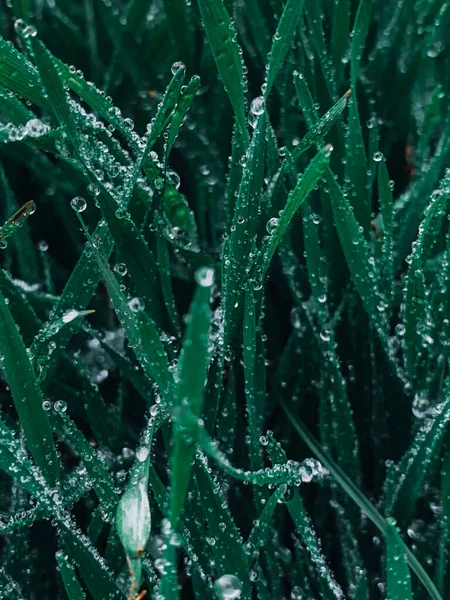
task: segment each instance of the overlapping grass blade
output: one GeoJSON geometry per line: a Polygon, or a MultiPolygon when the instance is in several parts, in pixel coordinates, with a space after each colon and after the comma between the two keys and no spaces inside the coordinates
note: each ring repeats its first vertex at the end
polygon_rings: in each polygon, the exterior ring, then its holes
{"type": "Polygon", "coordinates": [[[240,49],[236,37],[235,29],[222,0],[199,0],[199,6],[209,43],[219,72],[231,102],[242,138],[248,141],[244,88],[243,64],[240,49]]]}
{"type": "Polygon", "coordinates": [[[386,538],[386,588],[388,600],[413,600],[410,574],[404,547],[396,527],[395,519],[387,519],[386,538]]]}
{"type": "Polygon", "coordinates": [[[52,485],[59,477],[59,462],[53,440],[52,432],[47,414],[43,407],[44,399],[23,341],[4,298],[0,291],[0,353],[3,357],[2,365],[25,436],[28,448],[32,454],[37,464],[45,474],[52,485]]]}
{"type": "Polygon", "coordinates": [[[311,161],[302,176],[299,178],[295,187],[289,195],[288,199],[279,219],[277,221],[276,226],[260,256],[259,263],[261,279],[264,276],[274,255],[276,250],[288,228],[291,221],[302,203],[317,184],[325,172],[328,165],[332,148],[328,146],[316,154],[311,161]]]}

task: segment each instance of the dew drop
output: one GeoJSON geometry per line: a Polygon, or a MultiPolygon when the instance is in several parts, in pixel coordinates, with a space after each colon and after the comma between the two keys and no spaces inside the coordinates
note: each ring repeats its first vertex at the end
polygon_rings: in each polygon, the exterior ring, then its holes
{"type": "Polygon", "coordinates": [[[221,600],[226,600],[237,599],[241,597],[242,591],[242,584],[240,580],[234,575],[227,575],[222,576],[214,582],[214,590],[218,599],[221,600]]]}
{"type": "Polygon", "coordinates": [[[263,96],[259,96],[255,98],[254,98],[251,104],[251,111],[255,116],[259,116],[263,114],[264,113],[265,105],[265,101],[263,96]]]}
{"type": "Polygon", "coordinates": [[[214,282],[214,269],[207,267],[200,267],[195,273],[195,279],[198,284],[203,287],[207,287],[211,286],[214,282]]]}
{"type": "Polygon", "coordinates": [[[145,305],[141,299],[137,297],[135,297],[130,300],[128,304],[131,310],[136,313],[144,310],[145,305]]]}
{"type": "Polygon", "coordinates": [[[180,61],[177,61],[172,64],[171,69],[172,74],[175,75],[178,70],[181,69],[185,69],[185,67],[184,63],[180,61]]]}
{"type": "Polygon", "coordinates": [[[373,154],[373,160],[376,162],[381,162],[383,158],[383,154],[380,152],[378,151],[373,154]]]}
{"type": "Polygon", "coordinates": [[[42,407],[44,411],[49,411],[51,409],[52,405],[50,401],[46,400],[42,402],[42,407]]]}
{"type": "Polygon", "coordinates": [[[71,199],[71,206],[77,213],[81,213],[82,212],[86,209],[87,205],[87,203],[85,199],[79,196],[77,196],[71,199]]]}
{"type": "Polygon", "coordinates": [[[126,275],[127,273],[127,265],[126,267],[125,263],[117,263],[114,267],[114,271],[119,275],[122,277],[126,275]]]}
{"type": "Polygon", "coordinates": [[[275,230],[278,224],[279,220],[278,218],[274,217],[267,222],[266,229],[269,234],[272,234],[275,230]]]}

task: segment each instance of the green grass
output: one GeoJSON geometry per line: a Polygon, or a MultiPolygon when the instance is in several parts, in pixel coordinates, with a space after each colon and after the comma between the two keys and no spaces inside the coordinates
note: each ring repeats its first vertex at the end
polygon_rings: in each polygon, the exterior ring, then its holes
{"type": "Polygon", "coordinates": [[[0,597],[7,599],[130,599],[177,600],[444,599],[450,596],[450,364],[450,207],[449,0],[189,0],[53,0],[10,0],[0,8],[0,461],[0,597]]]}

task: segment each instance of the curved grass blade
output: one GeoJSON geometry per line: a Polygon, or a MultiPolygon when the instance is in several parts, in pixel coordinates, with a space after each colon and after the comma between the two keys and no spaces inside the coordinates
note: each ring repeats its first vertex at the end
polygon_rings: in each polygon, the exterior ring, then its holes
{"type": "MultiPolygon", "coordinates": [[[[330,472],[340,486],[367,516],[383,535],[386,535],[387,524],[384,518],[353,482],[331,458],[326,453],[304,425],[297,419],[292,414],[282,399],[278,395],[278,400],[294,429],[313,453],[330,472]]],[[[404,552],[406,553],[409,565],[423,585],[432,600],[443,600],[435,585],[421,564],[411,550],[402,542],[404,552]]]]}
{"type": "Polygon", "coordinates": [[[63,86],[61,75],[58,73],[57,64],[50,53],[41,41],[32,37],[32,46],[41,79],[48,96],[51,107],[61,126],[65,128],[66,132],[74,147],[78,148],[78,132],[74,116],[70,108],[66,92],[63,86]]]}
{"type": "Polygon", "coordinates": [[[404,313],[403,318],[405,327],[404,342],[404,359],[409,375],[413,381],[417,374],[417,367],[420,363],[420,358],[423,352],[424,338],[427,334],[426,318],[428,306],[426,283],[423,268],[423,255],[426,242],[430,242],[430,237],[436,236],[438,232],[437,228],[433,227],[435,218],[439,215],[442,208],[443,201],[447,201],[448,193],[436,193],[432,199],[419,232],[419,236],[413,250],[411,261],[407,274],[404,296],[404,313]]]}
{"type": "Polygon", "coordinates": [[[85,600],[86,596],[78,580],[73,566],[66,555],[60,550],[56,555],[58,567],[62,578],[65,590],[69,600],[85,600]]]}
{"type": "Polygon", "coordinates": [[[384,301],[378,289],[377,282],[377,274],[374,268],[367,242],[360,230],[352,209],[330,169],[325,172],[336,228],[341,244],[353,281],[365,308],[373,322],[382,341],[386,339],[387,326],[384,315],[384,301]]]}
{"type": "Polygon", "coordinates": [[[173,394],[173,378],[170,372],[168,359],[157,329],[153,321],[143,311],[139,311],[138,318],[131,308],[127,298],[121,290],[117,280],[86,229],[83,222],[80,218],[84,230],[93,251],[99,268],[109,293],[116,314],[127,335],[129,342],[149,379],[157,384],[166,401],[171,405],[173,394]]]}
{"type": "Polygon", "coordinates": [[[173,112],[168,131],[166,155],[169,155],[182,124],[200,87],[200,78],[197,76],[193,76],[180,96],[173,112]]]}
{"type": "Polygon", "coordinates": [[[209,361],[209,334],[211,319],[211,315],[209,306],[212,286],[214,279],[214,271],[206,267],[196,272],[197,287],[191,304],[189,321],[178,364],[178,372],[179,380],[177,388],[173,430],[174,449],[172,460],[171,480],[172,484],[170,513],[172,529],[175,530],[184,504],[190,480],[192,464],[195,450],[195,440],[184,438],[182,414],[188,409],[195,418],[200,418],[204,397],[204,391],[209,361]]]}
{"type": "Polygon", "coordinates": [[[302,176],[300,176],[294,189],[289,195],[288,199],[276,226],[258,260],[259,264],[261,279],[265,276],[270,263],[276,250],[288,228],[292,219],[302,203],[317,184],[323,175],[329,163],[329,158],[332,150],[332,146],[327,146],[316,155],[311,161],[302,176]]]}
{"type": "Polygon", "coordinates": [[[62,440],[77,454],[82,458],[87,471],[92,482],[92,485],[106,514],[113,520],[115,516],[115,510],[117,505],[118,499],[114,482],[110,474],[96,452],[73,422],[69,416],[60,411],[55,411],[52,415],[52,422],[54,425],[58,436],[62,440]]]}
{"type": "Polygon", "coordinates": [[[413,600],[410,574],[403,543],[396,528],[396,523],[393,518],[387,519],[386,538],[386,558],[387,600],[413,600]]]}
{"type": "Polygon", "coordinates": [[[199,6],[209,43],[219,72],[231,102],[242,138],[248,143],[248,138],[245,103],[243,65],[239,46],[236,40],[236,33],[234,27],[222,0],[199,0],[199,6]]]}
{"type": "Polygon", "coordinates": [[[274,36],[267,69],[266,88],[263,96],[267,99],[286,56],[292,45],[303,8],[304,0],[287,0],[284,6],[283,11],[274,36]]]}
{"type": "Polygon", "coordinates": [[[23,341],[6,303],[3,295],[0,291],[0,353],[3,357],[2,365],[25,436],[27,446],[36,462],[46,476],[51,486],[59,479],[59,463],[54,444],[52,431],[47,414],[43,407],[44,399],[23,341]]]}
{"type": "Polygon", "coordinates": [[[303,75],[296,72],[294,74],[294,82],[297,96],[301,108],[304,113],[308,123],[309,129],[308,133],[301,139],[298,145],[293,148],[292,155],[296,162],[301,155],[313,145],[323,141],[322,139],[329,131],[338,120],[343,111],[347,106],[350,96],[350,90],[345,93],[333,106],[333,107],[320,118],[316,114],[316,110],[310,93],[303,75]]]}
{"type": "Polygon", "coordinates": [[[14,92],[19,96],[28,100],[40,107],[45,108],[49,108],[50,104],[48,99],[46,98],[36,69],[26,58],[15,49],[12,43],[0,37],[0,85],[14,92]]]}
{"type": "Polygon", "coordinates": [[[258,549],[264,547],[265,544],[270,533],[270,524],[276,508],[287,491],[287,485],[281,485],[275,490],[267,500],[261,513],[255,523],[244,546],[245,547],[258,549]]]}
{"type": "MultiPolygon", "coordinates": [[[[433,463],[433,459],[437,460],[441,457],[437,451],[450,420],[450,398],[435,409],[435,414],[421,429],[417,434],[413,443],[401,460],[398,466],[390,471],[386,484],[386,512],[397,518],[402,527],[407,527],[410,523],[428,470],[433,463]]],[[[450,390],[450,383],[447,382],[444,396],[448,398],[450,390]]]]}
{"type": "Polygon", "coordinates": [[[18,229],[25,224],[26,219],[35,212],[36,206],[33,200],[30,200],[17,210],[6,222],[0,229],[0,242],[5,246],[7,241],[14,233],[18,229]]]}
{"type": "Polygon", "coordinates": [[[372,0],[361,0],[358,7],[353,30],[350,61],[350,72],[351,86],[352,90],[356,90],[356,84],[360,69],[360,66],[362,57],[366,43],[366,39],[369,27],[372,0]]]}

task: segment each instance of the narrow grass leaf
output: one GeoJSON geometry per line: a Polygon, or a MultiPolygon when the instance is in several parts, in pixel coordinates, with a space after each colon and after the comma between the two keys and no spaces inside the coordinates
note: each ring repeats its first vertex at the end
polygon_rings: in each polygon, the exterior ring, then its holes
{"type": "MultiPolygon", "coordinates": [[[[327,454],[316,440],[302,423],[292,415],[284,402],[279,398],[280,403],[283,409],[294,429],[313,453],[330,472],[337,482],[348,495],[367,516],[383,535],[386,535],[387,524],[386,521],[376,508],[364,495],[348,476],[344,472],[327,454]]],[[[412,551],[402,542],[404,550],[407,556],[409,566],[414,572],[430,596],[434,600],[443,600],[438,590],[426,571],[412,551]]]]}
{"type": "Polygon", "coordinates": [[[2,365],[25,436],[28,448],[37,463],[52,485],[59,477],[59,464],[53,440],[53,436],[47,414],[43,407],[44,399],[23,341],[6,303],[3,295],[0,291],[0,353],[3,357],[2,365]]]}
{"type": "MultiPolygon", "coordinates": [[[[303,505],[300,493],[296,490],[287,490],[286,495],[288,498],[286,504],[290,515],[317,571],[320,578],[320,587],[323,598],[344,599],[344,594],[331,571],[323,554],[311,521],[303,505]]],[[[284,451],[281,446],[271,434],[269,437],[269,453],[272,464],[282,464],[286,462],[287,458],[284,451]]]]}
{"type": "Polygon", "coordinates": [[[287,492],[287,485],[281,485],[275,490],[267,500],[261,513],[255,523],[250,533],[244,548],[258,549],[264,547],[270,532],[271,522],[277,505],[281,502],[283,497],[287,492]]]}
{"type": "Polygon", "coordinates": [[[235,29],[222,0],[199,0],[199,6],[208,39],[218,70],[230,99],[241,135],[244,140],[248,140],[244,91],[244,84],[243,65],[240,48],[237,42],[235,29]]]}
{"type": "Polygon", "coordinates": [[[34,38],[32,40],[32,47],[42,82],[47,93],[50,104],[61,126],[65,128],[66,132],[74,147],[77,148],[78,144],[78,133],[76,123],[67,98],[67,93],[63,86],[63,81],[57,69],[57,64],[50,53],[41,41],[34,38]]]}
{"type": "Polygon", "coordinates": [[[360,0],[354,24],[351,47],[350,68],[350,72],[351,86],[352,90],[356,90],[356,84],[360,69],[362,57],[366,43],[366,39],[369,27],[371,10],[372,4],[372,0],[360,0]]]}
{"type": "Polygon", "coordinates": [[[264,93],[265,98],[267,99],[277,76],[289,50],[292,46],[297,28],[303,8],[304,0],[287,0],[284,6],[283,11],[274,36],[267,69],[266,86],[264,93]]]}
{"type": "Polygon", "coordinates": [[[394,265],[393,261],[394,257],[393,252],[393,197],[386,165],[384,161],[380,161],[378,168],[378,190],[381,209],[383,220],[383,254],[382,279],[387,292],[385,292],[386,298],[391,307],[394,295],[394,265]]]}
{"type": "Polygon", "coordinates": [[[438,449],[441,443],[450,419],[450,400],[448,396],[450,387],[447,382],[446,391],[447,400],[442,404],[436,407],[434,416],[427,421],[417,434],[413,443],[401,460],[397,468],[391,471],[386,484],[386,513],[396,517],[402,527],[407,527],[412,520],[416,504],[421,492],[427,472],[432,466],[434,461],[439,459],[438,449]]]}
{"type": "Polygon", "coordinates": [[[335,70],[339,81],[343,71],[343,64],[349,49],[350,17],[350,5],[349,0],[337,0],[335,4],[335,12],[333,20],[331,42],[331,53],[335,70]]]}
{"type": "Polygon", "coordinates": [[[264,276],[274,255],[276,250],[288,228],[294,216],[302,203],[317,184],[323,175],[327,167],[332,148],[328,145],[313,158],[304,172],[299,178],[295,187],[289,195],[286,204],[266,245],[260,256],[261,275],[264,276]]]}
{"type": "Polygon", "coordinates": [[[0,37],[0,85],[14,92],[19,96],[43,108],[47,108],[50,106],[49,101],[45,96],[36,68],[21,54],[15,49],[12,43],[0,37]]]}
{"type": "Polygon", "coordinates": [[[62,578],[65,590],[69,600],[85,600],[86,596],[77,578],[74,567],[62,550],[56,553],[58,567],[62,578]]]}
{"type": "Polygon", "coordinates": [[[386,540],[386,588],[388,600],[413,600],[410,574],[406,555],[404,550],[404,546],[398,533],[395,520],[391,518],[387,519],[386,540]]]}
{"type": "Polygon", "coordinates": [[[197,287],[189,312],[190,316],[178,364],[178,374],[179,380],[176,394],[177,398],[175,407],[173,432],[174,442],[171,476],[172,483],[171,498],[171,523],[174,530],[182,510],[190,481],[192,464],[195,450],[195,440],[184,437],[183,426],[183,412],[187,410],[191,412],[193,416],[199,418],[201,414],[203,404],[205,383],[209,361],[209,336],[211,317],[209,305],[214,276],[214,271],[206,267],[196,272],[197,287]]]}
{"type": "Polygon", "coordinates": [[[193,76],[184,90],[183,89],[173,112],[168,131],[167,142],[167,148],[166,153],[168,155],[173,147],[177,136],[185,118],[198,91],[200,87],[200,78],[197,76],[193,76]]]}

